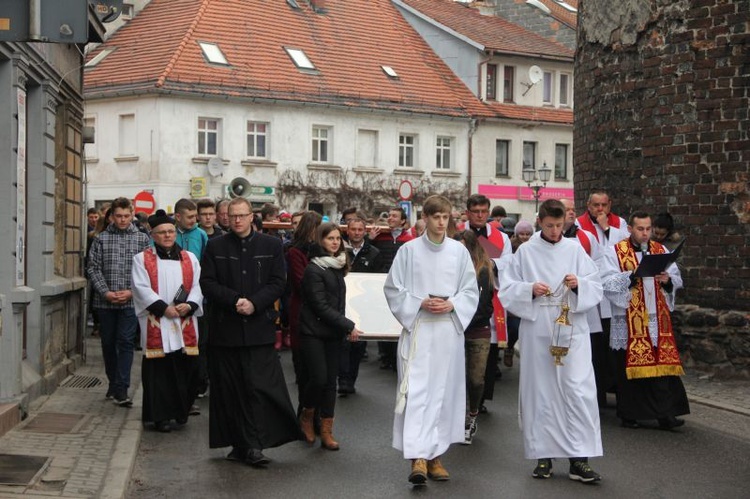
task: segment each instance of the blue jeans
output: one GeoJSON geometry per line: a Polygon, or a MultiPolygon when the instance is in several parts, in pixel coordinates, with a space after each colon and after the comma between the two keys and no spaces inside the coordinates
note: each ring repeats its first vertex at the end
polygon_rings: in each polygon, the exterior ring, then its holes
{"type": "Polygon", "coordinates": [[[119,399],[125,398],[130,384],[130,377],[134,351],[134,344],[138,323],[133,307],[119,309],[97,309],[100,322],[100,334],[104,364],[106,373],[109,383],[108,393],[119,399]]]}

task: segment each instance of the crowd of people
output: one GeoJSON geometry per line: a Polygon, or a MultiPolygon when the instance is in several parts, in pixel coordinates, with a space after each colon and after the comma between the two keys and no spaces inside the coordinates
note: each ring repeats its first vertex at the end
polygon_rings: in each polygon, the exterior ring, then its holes
{"type": "Polygon", "coordinates": [[[108,385],[106,397],[121,407],[130,407],[130,372],[135,349],[142,351],[143,423],[167,433],[201,411],[196,400],[209,395],[209,447],[232,449],[226,458],[260,468],[270,464],[263,450],[299,440],[334,451],[341,449],[332,432],[337,398],[355,394],[360,364],[368,353],[359,325],[346,315],[346,275],[350,272],[387,274],[383,291],[392,314],[403,328],[397,342],[378,341],[379,367],[398,372],[392,444],[410,464],[409,482],[416,486],[451,478],[440,459],[452,443],[471,444],[478,433],[478,414],[488,411],[484,402],[492,400],[500,362],[510,368],[520,358],[519,411],[526,459],[537,460],[532,477],[549,478],[555,457],[569,459],[568,478],[588,484],[602,480],[587,461],[603,454],[598,410],[608,405],[608,393],[615,393],[617,415],[624,427],[635,429],[652,419],[666,431],[683,425],[689,407],[680,376],[683,372],[669,317],[682,281],[677,264],[639,266],[643,258],[674,251],[680,239],[670,215],[635,211],[626,220],[611,212],[612,201],[605,190],[590,192],[584,214],[578,215],[572,200],[544,200],[534,222],[512,218],[482,194],[470,195],[462,212],[443,196],[432,195],[423,202],[420,219],[412,227],[403,208],[394,207],[374,220],[355,207],[345,209],[338,224],[313,211],[289,213],[269,203],[256,211],[247,199],[177,200],[173,213],[136,214],[129,198],[117,198],[101,210],[90,209],[86,273],[90,281],[94,327],[100,337],[108,385]],[[277,352],[289,348],[298,392],[296,411],[291,400],[277,352]]]}

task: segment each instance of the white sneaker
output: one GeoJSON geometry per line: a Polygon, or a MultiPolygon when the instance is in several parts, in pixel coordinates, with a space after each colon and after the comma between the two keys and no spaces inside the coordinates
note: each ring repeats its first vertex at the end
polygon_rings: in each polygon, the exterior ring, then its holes
{"type": "Polygon", "coordinates": [[[477,430],[477,420],[476,422],[477,417],[475,416],[467,416],[467,420],[466,427],[470,433],[472,437],[476,434],[477,430]]]}
{"type": "Polygon", "coordinates": [[[465,438],[463,444],[464,445],[470,445],[472,444],[472,440],[473,434],[472,436],[471,428],[467,425],[465,428],[465,438]]]}

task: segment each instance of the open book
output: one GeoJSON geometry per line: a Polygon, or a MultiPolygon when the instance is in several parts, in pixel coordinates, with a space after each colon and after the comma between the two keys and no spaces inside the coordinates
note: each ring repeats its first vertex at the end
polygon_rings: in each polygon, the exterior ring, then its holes
{"type": "Polygon", "coordinates": [[[679,255],[686,239],[683,239],[678,245],[673,252],[661,254],[648,254],[644,256],[634,274],[635,277],[653,277],[665,271],[671,264],[675,262],[679,255]]]}

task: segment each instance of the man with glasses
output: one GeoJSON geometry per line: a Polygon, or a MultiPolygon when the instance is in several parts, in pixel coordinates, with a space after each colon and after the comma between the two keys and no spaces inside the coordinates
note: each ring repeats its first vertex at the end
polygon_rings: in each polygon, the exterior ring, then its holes
{"type": "Polygon", "coordinates": [[[211,448],[233,447],[227,458],[261,468],[271,462],[261,451],[298,439],[300,435],[296,415],[291,403],[278,356],[274,348],[277,313],[273,305],[283,294],[286,286],[286,274],[281,240],[254,230],[251,204],[246,198],[236,198],[229,202],[228,213],[231,233],[209,241],[201,263],[202,270],[200,282],[204,294],[211,304],[209,315],[209,369],[211,384],[209,423],[209,444],[211,448]]]}

